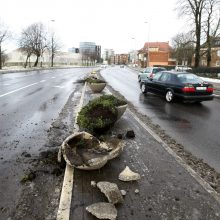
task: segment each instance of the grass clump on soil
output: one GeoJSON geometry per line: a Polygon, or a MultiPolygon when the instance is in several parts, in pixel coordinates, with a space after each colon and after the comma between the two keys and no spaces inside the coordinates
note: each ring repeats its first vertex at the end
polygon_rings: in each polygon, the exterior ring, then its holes
{"type": "Polygon", "coordinates": [[[125,100],[121,99],[118,98],[112,95],[104,95],[99,98],[101,101],[105,101],[106,100],[110,102],[115,106],[117,106],[126,105],[127,103],[125,100]]]}
{"type": "Polygon", "coordinates": [[[86,82],[91,83],[106,83],[106,81],[99,79],[95,77],[90,77],[86,79],[86,82]]]}
{"type": "Polygon", "coordinates": [[[88,103],[87,105],[83,107],[79,113],[77,120],[77,122],[80,128],[83,128],[92,133],[98,133],[98,134],[106,131],[112,127],[116,121],[117,119],[117,111],[112,101],[107,99],[96,98],[88,103]]]}

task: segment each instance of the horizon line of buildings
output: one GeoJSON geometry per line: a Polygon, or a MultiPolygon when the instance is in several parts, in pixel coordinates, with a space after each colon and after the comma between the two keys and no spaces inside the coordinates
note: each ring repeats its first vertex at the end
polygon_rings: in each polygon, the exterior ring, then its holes
{"type": "MultiPolygon", "coordinates": [[[[107,64],[116,64],[121,65],[134,64],[140,67],[153,66],[169,66],[178,65],[177,60],[173,56],[173,50],[169,43],[170,42],[145,42],[143,48],[136,50],[132,50],[128,53],[116,54],[113,49],[104,49],[102,54],[101,51],[101,46],[96,44],[95,42],[80,42],[79,48],[74,48],[76,47],[69,48],[68,52],[63,52],[59,51],[54,58],[54,63],[61,65],[92,65],[103,62],[107,64]]],[[[4,65],[16,64],[21,65],[25,62],[26,56],[20,49],[17,49],[8,54],[8,59],[4,65]]],[[[217,45],[217,42],[214,48],[212,48],[212,61],[211,66],[220,66],[220,37],[217,45]]],[[[50,64],[51,59],[51,54],[49,50],[43,54],[41,58],[41,62],[50,64]]],[[[201,65],[206,66],[206,61],[204,56],[201,56],[201,65]]],[[[30,66],[35,60],[37,58],[34,55],[30,58],[29,62],[30,66]]],[[[206,49],[203,47],[202,51],[206,49]]],[[[192,64],[194,62],[192,58],[192,64]]],[[[183,63],[186,65],[188,63],[183,63]]]]}

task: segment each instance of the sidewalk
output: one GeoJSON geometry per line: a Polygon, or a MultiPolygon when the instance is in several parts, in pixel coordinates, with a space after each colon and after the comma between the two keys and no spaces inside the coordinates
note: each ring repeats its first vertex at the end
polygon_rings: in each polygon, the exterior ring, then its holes
{"type": "MultiPolygon", "coordinates": [[[[74,170],[74,180],[70,220],[93,219],[95,218],[85,210],[87,206],[97,202],[108,202],[104,196],[98,189],[91,186],[91,181],[107,181],[116,183],[121,190],[125,190],[127,193],[124,198],[124,202],[116,207],[118,211],[118,215],[117,219],[127,219],[131,220],[136,219],[187,219],[191,220],[196,219],[220,219],[220,200],[217,194],[204,182],[195,174],[189,170],[185,164],[169,149],[161,142],[157,140],[148,132],[148,129],[128,108],[124,115],[115,125],[113,129],[113,134],[124,134],[129,130],[134,130],[136,136],[133,140],[125,138],[126,145],[120,157],[108,162],[101,170],[91,171],[74,170]],[[136,182],[123,182],[118,179],[118,174],[128,165],[132,171],[137,172],[141,175],[141,179],[136,182]],[[134,193],[137,188],[140,193],[134,193]]],[[[95,97],[87,88],[85,99],[89,100],[95,97]]]]}

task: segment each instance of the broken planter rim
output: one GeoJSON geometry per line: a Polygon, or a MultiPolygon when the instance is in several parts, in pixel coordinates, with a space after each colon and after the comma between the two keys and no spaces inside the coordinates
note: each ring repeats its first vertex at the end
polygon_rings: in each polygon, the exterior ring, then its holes
{"type": "Polygon", "coordinates": [[[105,82],[99,83],[91,82],[93,83],[88,83],[88,84],[90,88],[94,93],[98,93],[102,92],[106,85],[106,83],[105,82]]]}
{"type": "Polygon", "coordinates": [[[90,134],[86,132],[76,132],[65,139],[61,146],[63,156],[67,164],[78,169],[87,170],[94,170],[102,168],[108,161],[118,156],[123,150],[124,144],[122,141],[118,141],[117,144],[113,145],[114,144],[108,143],[100,142],[97,138],[90,134]],[[80,145],[85,139],[87,144],[89,140],[94,142],[91,142],[96,144],[95,145],[92,149],[91,144],[89,145],[85,146],[80,145]],[[76,144],[79,143],[78,145],[76,144]]]}

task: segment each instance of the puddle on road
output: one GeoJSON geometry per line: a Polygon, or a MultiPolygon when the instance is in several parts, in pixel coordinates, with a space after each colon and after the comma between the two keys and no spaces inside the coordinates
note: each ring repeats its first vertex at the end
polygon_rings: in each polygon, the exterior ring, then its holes
{"type": "Polygon", "coordinates": [[[163,117],[159,117],[159,119],[163,120],[172,121],[170,122],[175,122],[179,128],[191,128],[191,124],[187,119],[175,117],[176,116],[161,116],[163,117]]]}
{"type": "Polygon", "coordinates": [[[47,103],[45,102],[40,106],[39,110],[41,111],[45,111],[47,108],[47,103]]]}

